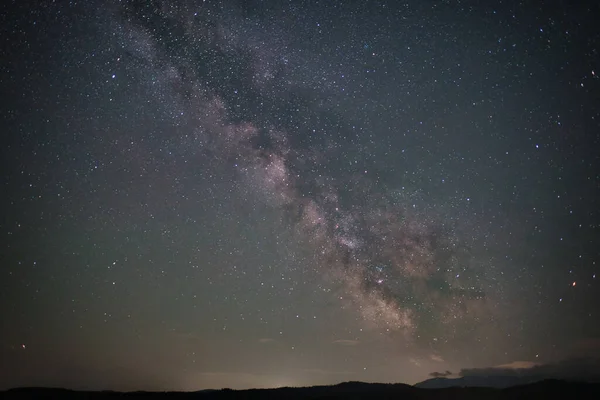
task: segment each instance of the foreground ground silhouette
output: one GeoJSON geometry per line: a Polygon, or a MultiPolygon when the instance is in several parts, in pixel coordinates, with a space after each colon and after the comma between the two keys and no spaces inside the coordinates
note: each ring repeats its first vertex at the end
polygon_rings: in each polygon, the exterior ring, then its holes
{"type": "Polygon", "coordinates": [[[402,384],[373,384],[357,382],[349,382],[331,386],[320,386],[297,388],[235,390],[228,389],[193,392],[130,392],[124,393],[107,391],[97,392],[74,391],[63,389],[37,388],[18,388],[0,392],[0,397],[6,399],[32,399],[36,398],[53,399],[93,399],[106,400],[119,398],[124,399],[257,399],[401,399],[405,400],[416,399],[508,399],[512,400],[521,399],[600,399],[600,384],[580,383],[552,380],[503,389],[483,388],[464,388],[424,389],[402,384]]]}

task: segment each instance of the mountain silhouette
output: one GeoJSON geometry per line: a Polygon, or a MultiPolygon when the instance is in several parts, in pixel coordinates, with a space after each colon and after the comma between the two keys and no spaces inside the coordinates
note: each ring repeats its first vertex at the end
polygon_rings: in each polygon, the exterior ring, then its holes
{"type": "Polygon", "coordinates": [[[293,400],[310,399],[400,399],[404,400],[455,399],[502,400],[563,398],[600,399],[600,384],[562,381],[556,380],[546,380],[538,382],[501,389],[490,387],[451,387],[430,389],[402,384],[386,384],[355,382],[347,382],[336,385],[292,388],[233,390],[232,389],[208,390],[193,392],[150,392],[76,391],[65,389],[41,388],[18,388],[0,392],[0,399],[52,399],[57,398],[70,400],[83,399],[106,400],[119,399],[123,400],[160,399],[236,400],[247,399],[289,399],[293,400]]]}

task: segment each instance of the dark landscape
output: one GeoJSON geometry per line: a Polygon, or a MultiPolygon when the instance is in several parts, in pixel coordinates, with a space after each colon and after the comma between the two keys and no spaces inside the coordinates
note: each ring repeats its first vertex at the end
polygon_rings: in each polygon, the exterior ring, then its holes
{"type": "Polygon", "coordinates": [[[353,382],[341,383],[337,385],[294,388],[235,390],[228,389],[191,392],[96,392],[74,391],[62,389],[34,388],[20,388],[2,392],[3,398],[12,399],[45,398],[76,399],[112,399],[116,398],[133,399],[275,399],[387,399],[409,400],[448,399],[514,399],[600,399],[600,384],[570,382],[554,380],[547,380],[541,382],[502,389],[486,388],[460,387],[441,389],[421,389],[402,384],[384,384],[353,382]]]}

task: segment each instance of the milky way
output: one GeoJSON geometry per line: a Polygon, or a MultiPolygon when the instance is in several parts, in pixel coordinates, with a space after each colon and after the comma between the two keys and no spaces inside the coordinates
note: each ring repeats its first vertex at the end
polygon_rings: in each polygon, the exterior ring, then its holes
{"type": "MultiPolygon", "coordinates": [[[[252,190],[269,205],[285,209],[290,229],[298,233],[316,255],[314,268],[340,281],[357,309],[369,322],[387,330],[400,331],[410,335],[419,330],[419,319],[441,321],[444,325],[477,317],[472,310],[485,308],[485,297],[472,270],[469,252],[454,231],[432,212],[411,212],[410,194],[395,196],[365,170],[357,167],[358,160],[349,160],[347,168],[332,172],[328,164],[343,157],[339,149],[354,141],[351,130],[341,125],[333,135],[327,132],[312,133],[306,141],[304,129],[281,121],[282,110],[298,107],[296,121],[335,117],[335,110],[318,105],[308,94],[303,101],[295,98],[302,90],[302,84],[288,81],[285,85],[286,75],[274,72],[299,67],[287,61],[285,45],[253,30],[244,30],[246,37],[236,32],[236,27],[250,23],[247,19],[232,17],[226,23],[211,17],[211,6],[200,8],[199,13],[187,8],[166,3],[160,8],[146,7],[126,9],[117,30],[122,36],[123,44],[139,62],[148,85],[156,85],[157,96],[169,105],[176,105],[172,112],[194,131],[184,128],[177,134],[194,137],[184,144],[199,156],[208,155],[236,169],[236,180],[231,184],[240,189],[240,197],[252,190]],[[264,56],[274,51],[280,56],[264,56]],[[284,88],[275,93],[270,87],[284,88]],[[224,76],[215,82],[213,76],[224,76]]],[[[326,90],[316,87],[316,97],[326,95],[326,90]]]]}
{"type": "Polygon", "coordinates": [[[0,222],[3,246],[0,300],[8,328],[2,335],[0,386],[45,385],[101,389],[185,389],[320,384],[348,380],[417,382],[435,371],[555,362],[598,351],[597,297],[598,185],[598,30],[591,18],[598,6],[550,7],[517,3],[495,7],[469,2],[291,2],[134,1],[91,3],[11,5],[5,14],[5,55],[0,82],[4,97],[2,111],[7,132],[2,147],[4,221],[0,222]]]}

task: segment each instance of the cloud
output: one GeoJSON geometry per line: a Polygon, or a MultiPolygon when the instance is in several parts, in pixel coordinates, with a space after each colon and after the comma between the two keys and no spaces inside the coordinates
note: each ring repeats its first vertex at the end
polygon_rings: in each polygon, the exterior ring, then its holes
{"type": "Polygon", "coordinates": [[[359,344],[360,342],[357,340],[341,339],[337,339],[339,340],[335,340],[331,343],[345,346],[355,346],[359,344]]]}
{"type": "Polygon", "coordinates": [[[542,365],[543,364],[529,361],[514,361],[512,362],[507,364],[503,364],[498,366],[493,367],[493,368],[500,369],[528,369],[533,367],[542,365]]]}
{"type": "Polygon", "coordinates": [[[433,372],[429,374],[430,376],[434,378],[447,377],[453,374],[451,373],[453,372],[446,370],[448,371],[442,372],[433,372]]]}
{"type": "Polygon", "coordinates": [[[528,377],[539,379],[562,379],[571,380],[600,381],[600,358],[575,358],[561,361],[557,363],[547,364],[538,364],[520,361],[489,368],[479,368],[461,369],[459,375],[463,377],[484,377],[505,376],[528,377]]]}
{"type": "Polygon", "coordinates": [[[430,357],[431,360],[438,362],[444,362],[444,359],[440,356],[435,354],[431,354],[430,357]]]}

